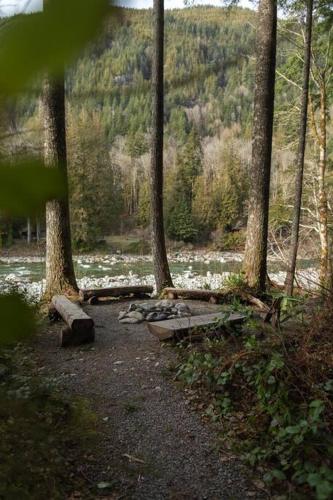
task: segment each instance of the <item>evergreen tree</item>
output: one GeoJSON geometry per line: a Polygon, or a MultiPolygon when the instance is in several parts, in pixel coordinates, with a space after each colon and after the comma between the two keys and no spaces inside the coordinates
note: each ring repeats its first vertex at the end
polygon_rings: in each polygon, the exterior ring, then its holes
{"type": "Polygon", "coordinates": [[[150,189],[151,189],[151,214],[152,248],[155,280],[157,291],[160,292],[165,286],[172,286],[172,281],[168,263],[165,242],[163,211],[163,150],[164,118],[164,73],[163,69],[164,63],[164,0],[154,0],[154,22],[153,26],[154,32],[152,75],[153,111],[152,118],[152,145],[150,189]]]}
{"type": "Polygon", "coordinates": [[[56,77],[50,77],[45,79],[42,98],[42,104],[44,117],[45,145],[44,155],[46,164],[51,168],[59,168],[63,174],[66,190],[62,199],[49,201],[46,205],[46,285],[45,296],[48,298],[55,294],[64,293],[71,294],[77,292],[77,288],[72,257],[71,237],[69,207],[67,184],[67,157],[65,111],[65,99],[64,78],[63,75],[56,77]]]}
{"type": "Polygon", "coordinates": [[[274,105],[275,70],[276,48],[277,6],[276,0],[260,0],[259,7],[256,46],[256,74],[254,100],[252,162],[250,173],[249,194],[249,207],[246,244],[243,266],[249,286],[256,288],[262,292],[265,288],[267,269],[267,249],[270,181],[272,145],[274,105]]]}
{"type": "Polygon", "coordinates": [[[172,205],[168,215],[168,222],[167,229],[169,237],[186,242],[195,241],[198,232],[194,222],[192,210],[195,183],[202,170],[202,152],[199,137],[197,132],[194,128],[189,135],[188,139],[182,151],[179,155],[177,162],[177,169],[172,192],[172,205]]]}

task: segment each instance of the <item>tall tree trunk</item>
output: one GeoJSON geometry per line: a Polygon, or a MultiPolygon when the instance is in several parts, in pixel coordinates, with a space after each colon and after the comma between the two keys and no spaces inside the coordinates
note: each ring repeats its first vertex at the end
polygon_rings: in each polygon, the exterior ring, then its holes
{"type": "Polygon", "coordinates": [[[297,255],[298,251],[299,233],[299,229],[301,210],[303,182],[304,162],[306,143],[307,119],[309,88],[309,82],[311,59],[312,18],[313,8],[313,0],[308,0],[306,17],[304,55],[303,78],[302,98],[301,107],[299,131],[299,140],[296,167],[295,192],[294,211],[291,232],[291,237],[290,260],[285,282],[286,292],[288,295],[292,295],[295,275],[297,255]]]}
{"type": "Polygon", "coordinates": [[[64,75],[57,78],[45,78],[42,100],[44,119],[45,138],[44,153],[46,165],[52,168],[60,168],[64,178],[66,191],[62,199],[50,200],[46,205],[46,288],[45,295],[48,299],[52,295],[59,293],[71,294],[77,292],[77,287],[72,258],[71,236],[68,194],[67,163],[66,140],[64,75]]]}
{"type": "Polygon", "coordinates": [[[320,109],[319,132],[319,190],[318,194],[319,202],[319,232],[321,245],[320,264],[320,281],[321,285],[330,287],[331,283],[330,262],[330,254],[328,228],[328,209],[326,184],[327,148],[326,98],[325,77],[322,80],[322,84],[320,90],[320,109]]]}
{"type": "Polygon", "coordinates": [[[272,145],[274,106],[276,43],[277,9],[276,0],[261,0],[259,5],[257,34],[256,39],[256,69],[254,102],[252,153],[252,161],[250,173],[249,205],[246,244],[243,267],[248,285],[262,292],[265,288],[267,269],[267,248],[270,180],[272,145]]]}
{"type": "Polygon", "coordinates": [[[40,219],[38,216],[36,219],[36,240],[38,244],[40,242],[41,228],[40,219]]]}
{"type": "Polygon", "coordinates": [[[166,251],[163,212],[163,143],[164,121],[164,0],[154,0],[154,45],[152,67],[153,114],[152,117],[152,145],[150,179],[151,219],[151,239],[155,280],[158,293],[166,286],[172,286],[172,281],[169,268],[166,251]]]}
{"type": "Polygon", "coordinates": [[[32,241],[32,234],[31,219],[29,218],[27,218],[27,244],[30,245],[32,241]]]}

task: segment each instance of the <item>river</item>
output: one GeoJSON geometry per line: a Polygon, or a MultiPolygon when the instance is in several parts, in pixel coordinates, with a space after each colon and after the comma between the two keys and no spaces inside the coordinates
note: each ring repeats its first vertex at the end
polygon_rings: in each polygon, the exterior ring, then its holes
{"type": "MultiPolygon", "coordinates": [[[[81,288],[146,284],[154,284],[151,256],[114,255],[94,255],[74,256],[74,263],[78,283],[81,288]]],[[[189,288],[220,288],[231,273],[239,273],[241,268],[242,254],[231,252],[178,252],[169,255],[170,268],[175,286],[183,286],[189,288]]],[[[0,291],[5,292],[15,289],[25,294],[29,300],[35,301],[39,299],[45,286],[45,263],[43,257],[1,257],[0,262],[0,291]]],[[[299,272],[299,278],[304,286],[311,288],[318,277],[312,260],[303,260],[298,262],[299,272]]],[[[277,259],[269,258],[268,264],[270,277],[279,283],[283,283],[285,274],[283,263],[277,259]]]]}

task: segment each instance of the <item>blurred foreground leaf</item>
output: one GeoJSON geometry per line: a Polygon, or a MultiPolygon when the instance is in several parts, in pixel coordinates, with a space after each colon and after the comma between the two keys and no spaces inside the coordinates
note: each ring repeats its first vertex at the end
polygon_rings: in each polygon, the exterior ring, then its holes
{"type": "Polygon", "coordinates": [[[54,72],[58,71],[77,54],[79,50],[97,33],[102,21],[108,10],[110,3],[106,0],[49,0],[43,13],[16,16],[10,19],[3,20],[0,26],[0,93],[7,96],[12,95],[24,89],[29,81],[43,71],[54,72]]]}
{"type": "Polygon", "coordinates": [[[24,339],[32,335],[35,330],[34,311],[17,295],[13,294],[14,295],[0,295],[0,319],[1,323],[0,330],[0,345],[7,345],[24,339]]]}
{"type": "Polygon", "coordinates": [[[50,199],[59,198],[64,194],[65,185],[61,170],[54,168],[47,168],[42,163],[35,161],[28,161],[22,163],[11,165],[0,163],[0,210],[15,216],[20,215],[25,216],[35,214],[42,210],[46,201],[50,199]]]}

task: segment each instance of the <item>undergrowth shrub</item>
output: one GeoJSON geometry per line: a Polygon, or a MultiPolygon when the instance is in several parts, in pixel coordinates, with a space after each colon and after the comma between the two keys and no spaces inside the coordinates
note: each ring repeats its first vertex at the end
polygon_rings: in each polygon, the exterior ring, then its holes
{"type": "Polygon", "coordinates": [[[182,361],[178,368],[177,378],[187,386],[193,399],[205,407],[204,416],[222,425],[221,439],[227,443],[231,441],[234,446],[252,466],[264,465],[266,470],[264,480],[274,488],[288,490],[297,494],[310,494],[320,500],[333,498],[333,406],[332,402],[333,388],[333,313],[331,305],[325,307],[325,314],[317,315],[307,328],[291,328],[282,332],[263,327],[251,319],[241,332],[231,333],[217,340],[206,339],[202,344],[180,346],[182,361]]]}
{"type": "Polygon", "coordinates": [[[11,349],[1,349],[0,354],[0,498],[6,499],[37,500],[68,498],[73,490],[79,491],[86,481],[77,472],[75,464],[79,462],[94,439],[95,417],[83,400],[73,400],[58,391],[53,382],[36,375],[31,358],[30,350],[21,346],[11,349]]]}

